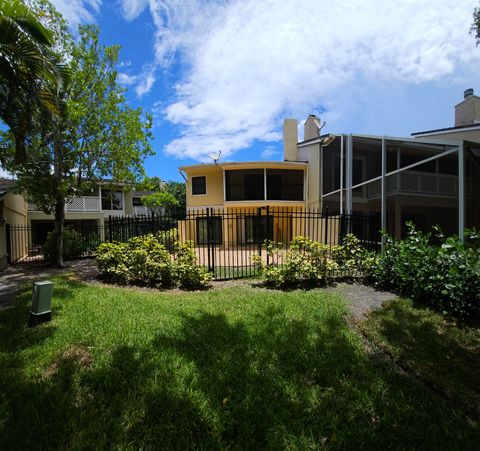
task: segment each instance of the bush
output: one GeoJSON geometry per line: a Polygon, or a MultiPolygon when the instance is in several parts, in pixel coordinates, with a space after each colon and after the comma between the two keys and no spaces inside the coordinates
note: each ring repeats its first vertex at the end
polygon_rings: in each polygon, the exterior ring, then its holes
{"type": "Polygon", "coordinates": [[[332,247],[332,258],[338,265],[340,270],[346,271],[352,277],[358,276],[363,277],[368,277],[371,273],[375,259],[375,253],[367,250],[361,246],[358,238],[352,234],[347,234],[343,239],[342,245],[332,247]]]}
{"type": "Polygon", "coordinates": [[[288,250],[286,250],[280,245],[276,243],[270,243],[267,247],[267,251],[272,260],[279,262],[274,265],[264,265],[260,257],[256,256],[253,257],[254,261],[268,284],[277,287],[283,287],[302,284],[324,285],[330,280],[332,271],[338,268],[337,264],[328,257],[329,248],[325,245],[301,236],[297,236],[291,242],[288,250]]]}
{"type": "Polygon", "coordinates": [[[162,237],[150,235],[130,238],[126,243],[103,243],[97,248],[96,259],[100,274],[114,281],[124,284],[131,284],[164,287],[176,286],[193,289],[204,288],[211,279],[210,274],[203,268],[197,265],[192,243],[181,244],[175,243],[174,247],[178,252],[175,260],[162,242],[162,237]]]}
{"type": "Polygon", "coordinates": [[[435,234],[421,232],[416,230],[413,224],[408,223],[408,237],[400,241],[394,241],[390,236],[385,236],[385,244],[383,252],[379,254],[373,266],[372,276],[375,283],[384,288],[393,289],[402,294],[424,302],[442,312],[461,318],[480,314],[480,240],[476,232],[466,231],[464,244],[456,236],[445,238],[437,228],[435,234]]]}
{"type": "Polygon", "coordinates": [[[205,268],[198,265],[196,256],[194,250],[194,246],[192,241],[188,241],[185,243],[177,245],[177,253],[173,271],[174,271],[174,278],[178,287],[185,289],[197,289],[204,288],[208,285],[212,278],[212,276],[205,268]]]}
{"type": "MultiPolygon", "coordinates": [[[[63,258],[66,260],[81,256],[84,252],[83,238],[79,233],[74,230],[65,227],[63,237],[63,258]]],[[[51,262],[55,262],[56,256],[56,235],[54,231],[48,233],[46,242],[42,245],[42,253],[46,261],[51,262]]]]}

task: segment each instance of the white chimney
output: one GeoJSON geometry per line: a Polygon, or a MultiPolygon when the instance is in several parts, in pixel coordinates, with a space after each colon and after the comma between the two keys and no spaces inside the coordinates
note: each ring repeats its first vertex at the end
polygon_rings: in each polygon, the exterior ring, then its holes
{"type": "Polygon", "coordinates": [[[284,156],[284,161],[297,161],[298,157],[298,150],[297,146],[298,142],[298,121],[295,119],[285,119],[283,125],[283,134],[284,156]]]}

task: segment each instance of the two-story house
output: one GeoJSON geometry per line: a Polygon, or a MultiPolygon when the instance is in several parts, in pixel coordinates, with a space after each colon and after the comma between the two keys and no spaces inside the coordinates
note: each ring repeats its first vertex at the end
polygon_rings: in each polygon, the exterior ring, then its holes
{"type": "MultiPolygon", "coordinates": [[[[254,241],[255,220],[269,226],[262,236],[284,241],[301,232],[301,227],[285,220],[276,219],[268,220],[266,210],[273,209],[288,211],[294,209],[327,209],[332,214],[353,214],[360,212],[378,216],[382,227],[398,238],[405,234],[405,222],[411,219],[420,229],[427,229],[438,223],[446,233],[463,233],[464,227],[480,227],[480,98],[474,95],[473,90],[466,90],[463,101],[455,107],[455,127],[416,133],[409,138],[352,134],[335,134],[319,135],[318,118],[310,115],[304,125],[304,140],[298,142],[298,121],[293,119],[285,119],[283,128],[284,162],[258,162],[202,164],[179,167],[185,175],[187,186],[187,208],[190,213],[206,208],[214,208],[218,216],[215,232],[218,242],[222,241],[222,235],[228,234],[240,242],[254,241]],[[243,221],[234,225],[235,231],[226,230],[219,216],[242,210],[243,221]],[[260,218],[256,211],[261,207],[265,213],[260,218]]],[[[206,219],[199,215],[196,230],[189,235],[200,243],[205,235],[206,219]]]]}

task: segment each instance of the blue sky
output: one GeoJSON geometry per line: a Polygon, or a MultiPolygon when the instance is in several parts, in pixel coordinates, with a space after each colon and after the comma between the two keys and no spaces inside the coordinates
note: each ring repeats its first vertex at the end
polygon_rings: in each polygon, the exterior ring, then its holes
{"type": "Polygon", "coordinates": [[[480,65],[480,51],[469,32],[474,7],[478,5],[478,0],[396,0],[261,0],[216,1],[194,0],[54,0],[53,2],[74,27],[80,23],[95,22],[101,27],[101,41],[107,45],[120,44],[119,80],[128,88],[128,99],[132,106],[141,106],[154,115],[154,148],[157,154],[146,162],[147,173],[168,180],[181,180],[177,166],[209,160],[208,153],[222,150],[222,161],[282,159],[281,127],[284,117],[296,117],[300,122],[313,112],[326,121],[324,132],[380,134],[395,136],[409,136],[411,132],[453,126],[453,106],[462,100],[464,88],[480,88],[477,82],[480,65]]]}

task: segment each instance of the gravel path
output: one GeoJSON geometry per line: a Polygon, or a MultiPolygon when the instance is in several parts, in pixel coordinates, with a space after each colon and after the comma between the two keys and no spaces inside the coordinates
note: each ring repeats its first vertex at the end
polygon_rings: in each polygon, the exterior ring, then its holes
{"type": "Polygon", "coordinates": [[[355,322],[359,321],[365,318],[370,311],[381,308],[384,302],[394,299],[398,296],[393,293],[376,289],[370,286],[354,283],[340,283],[335,286],[327,288],[326,290],[333,291],[341,295],[349,301],[351,313],[350,317],[355,322]]]}
{"type": "MultiPolygon", "coordinates": [[[[18,289],[27,283],[46,279],[62,272],[71,272],[79,279],[91,283],[101,283],[97,278],[97,271],[94,259],[84,259],[66,263],[66,268],[53,268],[43,264],[36,264],[11,266],[0,273],[0,309],[4,308],[12,302],[18,289]]],[[[354,283],[340,283],[334,286],[318,290],[337,293],[349,301],[351,313],[350,319],[356,322],[362,319],[372,310],[381,308],[383,303],[396,297],[393,293],[377,290],[371,287],[354,283]]],[[[247,285],[265,289],[260,280],[245,279],[214,281],[211,288],[228,288],[238,286],[247,285]]],[[[141,290],[159,291],[155,289],[141,288],[141,290]]],[[[137,286],[131,289],[139,289],[137,286]]]]}

